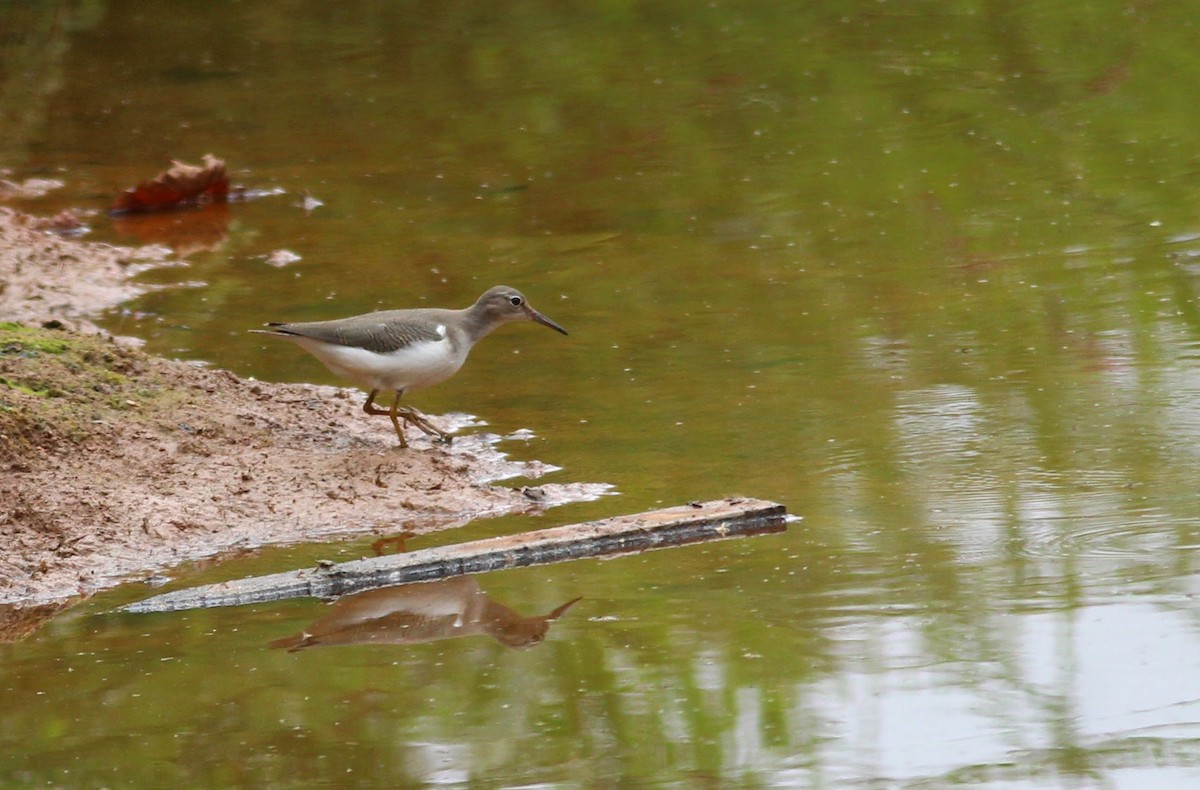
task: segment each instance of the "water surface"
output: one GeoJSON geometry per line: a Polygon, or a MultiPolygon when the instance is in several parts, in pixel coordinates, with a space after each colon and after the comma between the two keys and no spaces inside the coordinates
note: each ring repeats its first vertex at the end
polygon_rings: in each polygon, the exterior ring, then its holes
{"type": "MultiPolygon", "coordinates": [[[[93,218],[91,239],[172,244],[190,265],[148,278],[193,287],[161,289],[104,318],[108,329],[145,338],[152,352],[202,360],[262,379],[335,382],[315,360],[245,335],[262,320],[331,318],[386,306],[465,305],[496,282],[517,286],[572,336],[520,325],[487,338],[456,379],[413,398],[425,412],[471,411],[502,432],[529,427],[537,437],[510,450],[563,466],[558,478],[614,482],[622,495],[528,519],[484,521],[444,542],[739,493],[778,500],[804,519],[780,536],[486,576],[480,588],[525,615],[583,596],[537,647],[516,651],[484,636],[396,646],[353,646],[288,653],[266,647],[321,615],[318,601],[141,618],[104,613],[148,591],[124,588],[68,612],[25,641],[0,647],[0,774],[8,783],[70,785],[655,786],[1192,787],[1200,776],[1200,647],[1197,643],[1200,312],[1195,305],[1200,251],[1195,25],[1185,7],[1112,3],[834,3],[812,8],[745,3],[338,3],[115,3],[0,5],[0,163],[19,177],[55,175],[67,186],[27,208],[95,207],[174,157],[196,161],[208,151],[226,159],[239,183],[286,193],[206,215],[204,233],[93,218]],[[265,258],[280,249],[301,259],[278,269],[265,258]],[[325,204],[307,213],[298,205],[305,190],[325,204]]],[[[219,566],[178,569],[185,584],[367,554],[366,542],[272,550],[219,566]]]]}

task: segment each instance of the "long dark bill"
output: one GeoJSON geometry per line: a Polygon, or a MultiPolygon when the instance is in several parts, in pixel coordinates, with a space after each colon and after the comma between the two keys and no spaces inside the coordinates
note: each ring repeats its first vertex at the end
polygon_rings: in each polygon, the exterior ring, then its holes
{"type": "Polygon", "coordinates": [[[536,310],[529,308],[529,316],[534,321],[557,331],[564,335],[568,335],[568,332],[561,326],[536,310]]]}

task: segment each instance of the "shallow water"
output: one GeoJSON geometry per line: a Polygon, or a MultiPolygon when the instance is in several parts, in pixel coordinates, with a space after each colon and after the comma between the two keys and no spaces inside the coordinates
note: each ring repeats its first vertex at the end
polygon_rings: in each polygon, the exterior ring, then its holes
{"type": "MultiPolygon", "coordinates": [[[[486,594],[527,616],[583,595],[535,648],[514,651],[483,635],[401,646],[348,646],[288,653],[267,648],[325,611],[317,601],[147,617],[106,613],[150,591],[132,584],[65,613],[27,640],[0,648],[0,776],[9,784],[158,786],[477,785],[1192,787],[1200,776],[1200,652],[1197,637],[1200,312],[1196,306],[1200,230],[1194,22],[1183,7],[1117,4],[837,4],[802,10],[758,4],[441,4],[143,3],[0,5],[0,163],[18,177],[55,176],[67,185],[25,209],[104,208],[113,193],[159,170],[168,158],[225,157],[238,183],[286,193],[204,214],[202,232],[91,217],[92,239],[172,244],[190,264],[146,279],[194,286],[159,290],[104,319],[109,329],[146,338],[149,348],[266,379],[335,382],[313,359],[243,333],[264,320],[331,318],[384,306],[464,305],[498,281],[519,287],[571,337],[521,325],[487,338],[455,379],[413,398],[425,412],[470,411],[501,432],[532,429],[510,452],[564,466],[554,479],[611,481],[622,495],[526,518],[485,521],[429,545],[740,493],[778,500],[803,519],[785,535],[479,577],[486,594]],[[278,269],[265,259],[279,249],[301,257],[278,269]],[[298,204],[305,189],[325,205],[306,213],[298,204]]],[[[368,553],[368,541],[269,550],[219,565],[177,569],[181,583],[199,583],[368,553]]]]}

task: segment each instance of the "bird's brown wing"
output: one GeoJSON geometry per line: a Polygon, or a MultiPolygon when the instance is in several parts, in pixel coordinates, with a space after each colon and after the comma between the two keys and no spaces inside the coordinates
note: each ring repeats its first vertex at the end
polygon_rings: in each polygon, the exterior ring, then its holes
{"type": "Polygon", "coordinates": [[[445,337],[437,332],[438,322],[424,319],[420,314],[409,317],[397,317],[386,311],[343,320],[300,323],[276,323],[268,324],[276,333],[309,338],[327,343],[362,348],[379,353],[386,353],[420,341],[438,342],[445,337]]]}

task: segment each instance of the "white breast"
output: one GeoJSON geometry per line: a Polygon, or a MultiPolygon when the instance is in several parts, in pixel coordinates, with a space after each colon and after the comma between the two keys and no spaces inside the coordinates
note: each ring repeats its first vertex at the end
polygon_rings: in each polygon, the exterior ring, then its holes
{"type": "Polygon", "coordinates": [[[324,343],[301,337],[290,338],[311,353],[336,374],[357,382],[366,387],[388,391],[417,389],[434,385],[452,376],[465,363],[467,348],[456,350],[447,338],[444,326],[439,326],[440,340],[419,342],[390,353],[378,353],[363,349],[324,343]]]}

